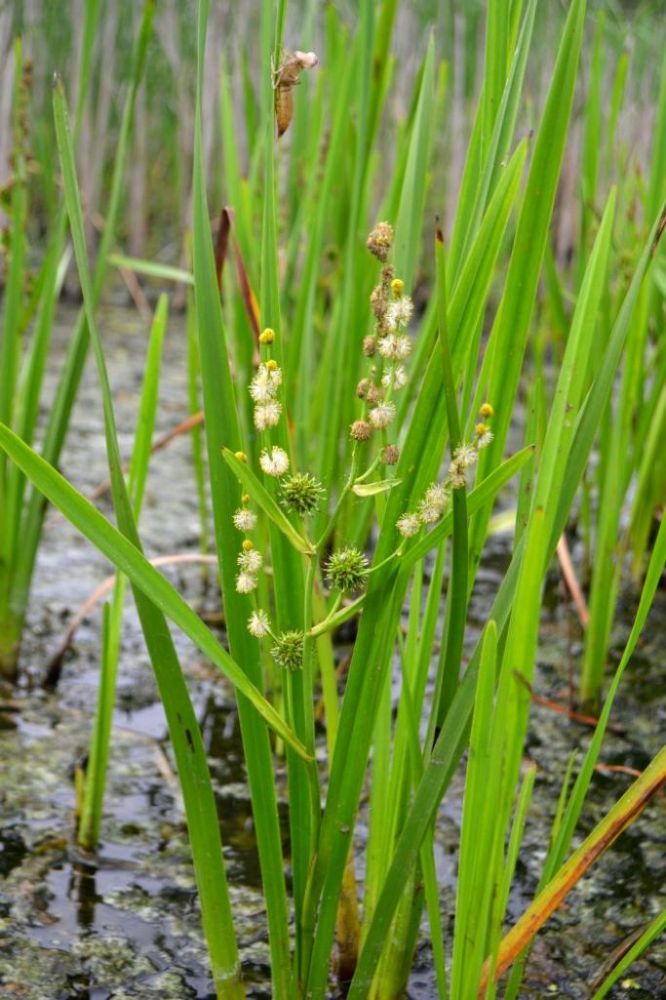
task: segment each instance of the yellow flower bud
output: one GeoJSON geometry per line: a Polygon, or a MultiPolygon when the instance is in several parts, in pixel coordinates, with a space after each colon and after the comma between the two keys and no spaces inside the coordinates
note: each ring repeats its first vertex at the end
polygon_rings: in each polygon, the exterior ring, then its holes
{"type": "Polygon", "coordinates": [[[250,499],[250,495],[246,493],[242,495],[241,499],[243,504],[245,504],[249,503],[250,499]]]}
{"type": "Polygon", "coordinates": [[[394,278],[391,282],[391,289],[393,294],[395,298],[399,298],[402,296],[404,288],[404,283],[402,279],[398,278],[394,278]]]}
{"type": "Polygon", "coordinates": [[[259,342],[262,344],[270,344],[274,342],[275,336],[275,332],[271,327],[266,327],[259,336],[259,342]]]}
{"type": "Polygon", "coordinates": [[[235,451],[235,456],[239,461],[246,462],[247,458],[246,454],[242,451],[237,451],[236,453],[235,451]]]}
{"type": "Polygon", "coordinates": [[[242,547],[245,552],[251,551],[253,548],[253,542],[249,539],[245,539],[242,543],[242,547]]]}
{"type": "Polygon", "coordinates": [[[484,423],[481,422],[476,425],[475,431],[477,436],[481,437],[486,434],[489,430],[488,426],[484,423]]]}
{"type": "Polygon", "coordinates": [[[278,367],[277,361],[273,359],[269,359],[266,363],[266,368],[270,371],[275,371],[278,367]]]}
{"type": "Polygon", "coordinates": [[[494,410],[491,404],[486,401],[481,407],[479,412],[481,416],[485,419],[492,417],[494,413],[494,410]]]}

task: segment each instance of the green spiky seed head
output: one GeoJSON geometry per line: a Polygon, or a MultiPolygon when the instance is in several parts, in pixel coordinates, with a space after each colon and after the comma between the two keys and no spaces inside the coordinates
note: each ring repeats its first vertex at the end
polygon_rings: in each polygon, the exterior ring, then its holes
{"type": "Polygon", "coordinates": [[[326,574],[331,588],[352,592],[358,590],[363,586],[368,566],[368,560],[360,550],[353,546],[348,546],[332,554],[326,566],[326,574]]]}
{"type": "Polygon", "coordinates": [[[271,650],[272,655],[276,661],[280,665],[293,671],[302,668],[304,632],[297,630],[291,631],[283,632],[276,638],[275,643],[271,650]]]}
{"type": "Polygon", "coordinates": [[[320,483],[315,477],[308,473],[297,473],[284,478],[281,482],[281,498],[284,505],[303,515],[310,514],[317,509],[325,492],[320,483]]]}

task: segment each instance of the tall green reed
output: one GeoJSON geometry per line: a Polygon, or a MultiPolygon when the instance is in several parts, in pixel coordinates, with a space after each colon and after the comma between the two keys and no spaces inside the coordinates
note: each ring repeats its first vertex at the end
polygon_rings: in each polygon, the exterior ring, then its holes
{"type": "MultiPolygon", "coordinates": [[[[115,705],[117,670],[120,650],[122,623],[127,582],[122,575],[118,574],[107,614],[104,618],[102,634],[102,652],[97,704],[83,786],[77,835],[80,844],[86,849],[95,849],[100,836],[105,787],[109,758],[113,713],[115,705]]],[[[145,487],[158,399],[159,376],[169,303],[166,296],[162,296],[157,307],[150,335],[135,437],[128,478],[128,491],[135,519],[139,520],[145,487]]]]}
{"type": "MultiPolygon", "coordinates": [[[[6,297],[2,344],[2,417],[28,444],[34,440],[46,360],[49,350],[55,308],[69,254],[66,248],[66,213],[61,206],[53,224],[50,243],[37,287],[39,291],[38,311],[30,348],[22,356],[25,331],[25,217],[27,209],[22,146],[17,145],[18,182],[15,186],[9,291],[6,297]],[[21,359],[25,362],[20,384],[18,378],[21,359]]],[[[13,678],[17,675],[20,644],[45,513],[44,499],[38,490],[27,488],[26,480],[17,468],[6,467],[3,459],[0,470],[0,497],[2,509],[0,576],[0,673],[13,678]]],[[[92,294],[98,302],[107,269],[107,257],[113,245],[137,92],[144,70],[154,8],[151,0],[145,4],[141,26],[134,47],[130,84],[123,110],[107,212],[94,274],[92,294]]],[[[42,453],[46,460],[57,466],[64,442],[88,350],[88,332],[84,309],[75,325],[43,434],[42,453]]],[[[74,131],[77,136],[83,113],[100,5],[95,2],[86,5],[74,131]]],[[[15,101],[18,116],[20,100],[18,77],[15,101]]],[[[20,46],[17,46],[17,74],[20,63],[20,46]]]]}

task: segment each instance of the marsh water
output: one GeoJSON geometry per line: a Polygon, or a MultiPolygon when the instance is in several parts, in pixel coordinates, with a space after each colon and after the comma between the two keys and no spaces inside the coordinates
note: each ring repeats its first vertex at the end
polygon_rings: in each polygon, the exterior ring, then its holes
{"type": "MultiPolygon", "coordinates": [[[[94,859],[78,851],[73,840],[74,774],[86,754],[99,668],[101,609],[93,609],[78,628],[55,691],[44,691],[41,680],[75,610],[111,572],[108,563],[53,510],[47,517],[23,649],[21,687],[0,690],[0,997],[27,1000],[170,1000],[215,998],[209,978],[183,816],[164,719],[134,607],[129,599],[125,618],[102,847],[94,859]]],[[[607,852],[539,935],[528,966],[521,997],[586,997],[610,955],[666,905],[666,825],[663,794],[607,852]]],[[[199,716],[212,771],[248,996],[270,997],[267,941],[257,859],[234,700],[229,685],[179,632],[174,634],[199,716]]],[[[666,592],[660,590],[636,655],[625,677],[602,755],[603,764],[640,771],[662,744],[666,714],[663,697],[666,674],[666,592]]],[[[535,706],[526,753],[538,766],[535,796],[509,905],[515,919],[531,899],[539,874],[562,774],[572,752],[584,749],[592,730],[548,708],[535,706]]],[[[141,528],[149,556],[199,551],[199,522],[189,440],[180,436],[152,459],[141,528]]],[[[556,572],[552,571],[544,606],[536,685],[537,692],[566,706],[581,650],[581,630],[556,572]]],[[[146,331],[133,312],[114,304],[101,317],[124,455],[128,454],[141,384],[146,331]]],[[[64,474],[86,494],[106,477],[102,416],[94,365],[88,365],[61,465],[64,474]]],[[[177,316],[169,321],[156,433],[166,432],[187,416],[186,351],[183,321],[177,316]]],[[[447,929],[451,931],[462,790],[460,773],[445,798],[438,822],[436,857],[447,929]]],[[[471,603],[469,643],[479,634],[510,556],[511,538],[499,534],[490,540],[471,603]]],[[[666,944],[657,942],[625,975],[610,996],[640,998],[666,997],[666,944]]],[[[596,773],[579,832],[586,833],[631,783],[630,772],[615,769],[596,773]]],[[[213,619],[220,610],[214,586],[204,580],[200,565],[163,568],[189,601],[213,619]]],[[[407,994],[417,1000],[437,996],[425,934],[407,994]]],[[[56,330],[45,398],[50,399],[76,311],[63,307],[56,330]]],[[[624,590],[612,640],[613,663],[621,653],[636,608],[637,594],[624,590]]],[[[366,833],[362,812],[356,833],[360,849],[366,833]]],[[[103,496],[99,506],[110,515],[110,500],[103,496]]]]}

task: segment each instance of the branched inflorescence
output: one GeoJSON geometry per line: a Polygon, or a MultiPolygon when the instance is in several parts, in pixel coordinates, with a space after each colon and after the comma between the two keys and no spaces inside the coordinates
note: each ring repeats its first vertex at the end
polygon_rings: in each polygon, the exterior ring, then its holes
{"type": "Polygon", "coordinates": [[[493,408],[490,403],[484,403],[479,412],[482,419],[476,426],[474,438],[471,442],[461,444],[454,450],[444,482],[431,484],[418,502],[414,511],[403,513],[397,521],[396,526],[400,534],[405,538],[415,536],[422,528],[433,524],[440,520],[447,508],[452,490],[466,489],[468,472],[477,462],[479,451],[488,446],[494,438],[488,422],[492,418],[493,408]]]}
{"type": "MultiPolygon", "coordinates": [[[[408,374],[404,363],[412,350],[412,341],[407,332],[413,311],[412,299],[405,294],[403,281],[394,275],[394,268],[388,261],[393,242],[393,228],[388,222],[381,222],[371,231],[366,244],[371,253],[383,264],[379,282],[372,292],[370,301],[374,318],[374,330],[363,339],[363,353],[369,360],[369,370],[357,385],[357,395],[365,404],[363,417],[353,422],[350,428],[350,437],[357,442],[368,441],[376,431],[385,432],[395,421],[397,410],[392,396],[407,384],[408,374]]],[[[387,465],[395,464],[399,456],[398,445],[392,444],[380,451],[379,461],[387,465]]]]}
{"type": "MultiPolygon", "coordinates": [[[[283,506],[303,517],[314,513],[322,501],[325,492],[320,482],[310,473],[290,472],[290,457],[280,445],[268,443],[259,454],[259,465],[265,475],[277,481],[278,496],[283,506]]],[[[259,363],[249,386],[249,394],[254,404],[253,419],[256,430],[266,433],[279,424],[283,409],[279,396],[284,375],[276,360],[269,358],[259,363]]],[[[248,620],[247,629],[258,640],[270,635],[274,643],[270,651],[278,664],[292,670],[298,669],[302,664],[304,633],[299,631],[284,632],[277,635],[273,633],[267,612],[255,607],[248,620]]],[[[235,588],[241,593],[249,593],[257,588],[258,575],[263,566],[263,557],[255,548],[251,539],[245,538],[237,560],[239,568],[235,588]]],[[[257,522],[256,514],[246,506],[250,498],[245,494],[242,507],[233,515],[234,527],[246,533],[253,531],[257,522]]],[[[272,328],[265,328],[258,338],[262,347],[271,347],[277,335],[272,328]]],[[[245,461],[246,456],[237,452],[237,456],[245,461]]]]}

